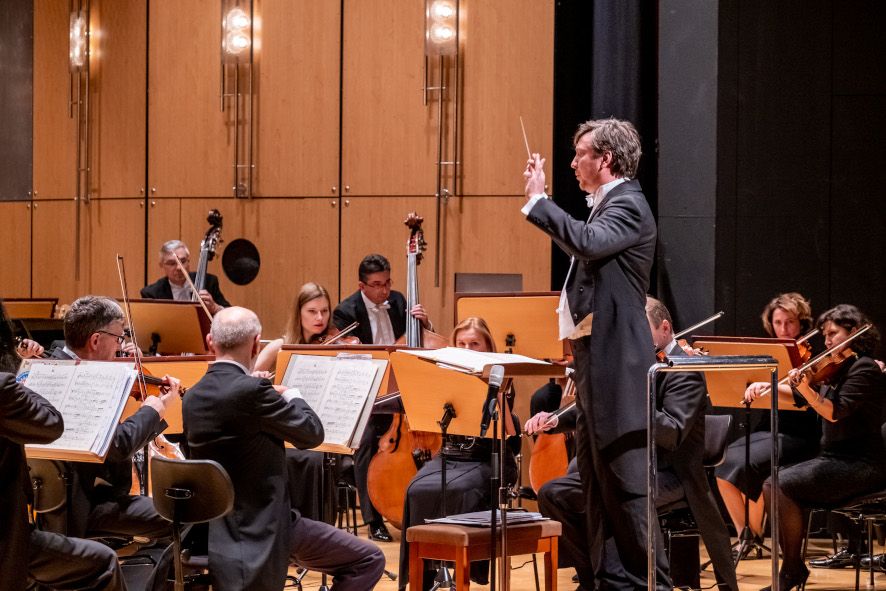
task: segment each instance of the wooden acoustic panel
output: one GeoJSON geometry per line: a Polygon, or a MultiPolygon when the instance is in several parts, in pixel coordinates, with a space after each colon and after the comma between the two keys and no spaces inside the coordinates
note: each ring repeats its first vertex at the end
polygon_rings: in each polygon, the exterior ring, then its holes
{"type": "Polygon", "coordinates": [[[128,293],[128,297],[138,297],[144,270],[144,251],[145,215],[143,201],[128,199],[97,199],[83,205],[83,257],[87,291],[91,293],[119,299],[122,295],[116,259],[117,254],[123,255],[128,293]]]}
{"type": "Polygon", "coordinates": [[[181,199],[163,198],[165,199],[152,199],[148,201],[148,215],[146,284],[153,283],[164,274],[159,264],[159,249],[167,240],[180,239],[181,235],[181,199]]]}
{"type": "Polygon", "coordinates": [[[344,29],[342,99],[342,195],[433,195],[435,190],[437,135],[437,109],[435,101],[423,106],[422,96],[424,53],[424,2],[403,2],[399,0],[344,0],[344,29]]]}
{"type": "MultiPolygon", "coordinates": [[[[86,294],[87,284],[86,262],[84,253],[80,252],[81,276],[80,282],[75,279],[76,254],[75,249],[75,230],[76,202],[72,199],[61,201],[35,201],[32,206],[32,297],[57,297],[60,305],[67,305],[80,295],[86,294]]],[[[86,224],[84,212],[81,229],[81,238],[86,224]]]]}
{"type": "Polygon", "coordinates": [[[461,160],[461,195],[522,195],[524,183],[522,176],[527,157],[519,117],[523,117],[530,149],[550,159],[553,118],[553,38],[554,0],[465,0],[465,46],[464,55],[461,160]]]}
{"type": "Polygon", "coordinates": [[[4,241],[7,249],[4,264],[0,266],[0,297],[5,298],[15,297],[20,298],[29,297],[31,292],[31,202],[7,202],[0,204],[0,234],[6,237],[4,241]]]}
{"type": "Polygon", "coordinates": [[[335,196],[338,182],[339,153],[340,29],[341,10],[339,2],[320,2],[305,0],[258,0],[255,11],[261,16],[260,49],[256,54],[255,166],[254,191],[255,196],[335,196]]]}
{"type": "Polygon", "coordinates": [[[223,216],[222,244],[208,270],[219,277],[222,292],[231,304],[248,307],[259,315],[267,338],[276,338],[282,333],[295,296],[302,285],[310,281],[317,282],[330,290],[333,300],[336,289],[338,262],[338,216],[337,199],[186,199],[181,202],[181,237],[191,249],[191,270],[196,270],[201,240],[207,229],[206,216],[211,208],[218,208],[223,216]],[[261,267],[257,278],[247,286],[237,286],[228,279],[222,269],[221,260],[225,247],[236,238],[245,238],[254,243],[260,253],[261,267]]]}
{"type": "Polygon", "coordinates": [[[172,0],[155,0],[150,4],[149,43],[149,105],[148,124],[149,134],[148,159],[149,197],[232,196],[234,151],[234,130],[232,109],[220,110],[221,76],[221,37],[220,10],[218,2],[179,2],[172,0]]]}
{"type": "Polygon", "coordinates": [[[146,140],[145,136],[146,118],[146,68],[147,0],[91,0],[91,16],[93,33],[89,111],[90,115],[90,193],[92,197],[140,197],[144,195],[146,140]]]}
{"type": "Polygon", "coordinates": [[[69,114],[70,87],[69,34],[70,21],[69,2],[56,0],[34,0],[34,39],[33,146],[33,195],[35,199],[72,198],[76,191],[76,122],[69,114]]]}

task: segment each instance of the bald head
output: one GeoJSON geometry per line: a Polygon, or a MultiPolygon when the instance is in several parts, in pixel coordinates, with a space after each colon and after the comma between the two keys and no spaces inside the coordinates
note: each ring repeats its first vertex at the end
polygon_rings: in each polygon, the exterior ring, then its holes
{"type": "Polygon", "coordinates": [[[213,318],[209,339],[209,346],[218,357],[230,357],[248,366],[242,359],[252,360],[257,352],[258,341],[261,333],[261,324],[256,314],[250,310],[242,307],[231,307],[220,310],[213,318]]]}

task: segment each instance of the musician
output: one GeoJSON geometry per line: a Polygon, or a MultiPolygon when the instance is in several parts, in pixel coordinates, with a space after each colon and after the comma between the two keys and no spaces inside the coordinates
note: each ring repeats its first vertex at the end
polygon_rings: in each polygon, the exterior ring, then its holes
{"type": "MultiPolygon", "coordinates": [[[[406,331],[406,299],[402,293],[392,290],[391,265],[385,257],[379,254],[368,254],[360,263],[358,269],[358,290],[340,303],[333,312],[333,323],[340,330],[357,321],[359,325],[353,334],[358,337],[361,343],[388,345],[394,344],[406,331]]],[[[376,414],[370,418],[354,457],[356,482],[359,496],[362,516],[369,529],[369,538],[378,541],[389,542],[393,539],[384,524],[383,517],[370,502],[367,486],[369,463],[378,450],[378,439],[390,428],[392,415],[376,414]]],[[[431,324],[423,305],[417,304],[408,312],[420,321],[423,327],[430,330],[431,324]]]]}
{"type": "MultiPolygon", "coordinates": [[[[821,450],[814,458],[782,469],[779,473],[778,488],[773,491],[770,480],[765,481],[763,490],[767,506],[771,503],[772,493],[778,494],[779,530],[783,560],[779,576],[779,589],[786,591],[804,584],[809,573],[800,556],[806,527],[805,510],[811,507],[837,507],[852,498],[886,488],[886,448],[881,430],[886,414],[886,377],[871,356],[879,343],[879,334],[873,326],[849,345],[855,354],[840,365],[835,375],[821,384],[816,384],[808,372],[791,371],[789,383],[794,395],[822,418],[821,450]]],[[[828,349],[840,344],[870,320],[853,305],[841,304],[823,313],[816,321],[828,349]]],[[[759,392],[750,386],[745,394],[746,400],[754,400],[759,392]]]]}
{"type": "MultiPolygon", "coordinates": [[[[573,219],[545,194],[544,159],[535,153],[524,170],[526,203],[522,210],[528,220],[550,236],[559,247],[574,258],[560,298],[560,337],[571,339],[575,361],[575,380],[579,413],[576,436],[579,473],[589,482],[585,501],[592,558],[602,556],[602,536],[595,535],[602,530],[613,534],[627,580],[620,586],[635,588],[647,586],[646,541],[646,416],[636,410],[646,406],[646,372],[655,360],[644,307],[656,242],[655,221],[635,176],[641,152],[640,139],[632,123],[615,119],[591,120],[579,126],[574,138],[575,156],[571,164],[581,188],[587,192],[592,209],[587,221],[573,219]]],[[[661,589],[670,589],[665,552],[657,551],[657,583],[661,589]]],[[[604,578],[610,574],[601,570],[607,566],[594,561],[598,573],[604,578]]],[[[618,581],[620,573],[610,573],[618,581]]]]}
{"type": "MultiPolygon", "coordinates": [[[[192,290],[176,261],[176,256],[188,272],[192,282],[196,279],[196,272],[190,272],[190,253],[186,244],[179,240],[170,240],[162,245],[159,254],[159,266],[164,275],[155,282],[141,289],[140,294],[143,299],[160,299],[182,301],[192,301],[192,290]]],[[[218,277],[212,274],[206,273],[205,288],[200,290],[199,295],[211,314],[215,314],[222,309],[231,305],[221,293],[218,277]]]]}
{"type": "Polygon", "coordinates": [[[380,579],[384,566],[384,555],[374,544],[327,524],[302,517],[290,509],[283,442],[287,441],[300,448],[314,447],[323,441],[324,431],[319,418],[296,390],[272,385],[268,379],[250,376],[259,348],[261,326],[255,314],[245,308],[231,307],[214,316],[208,343],[216,358],[205,376],[190,389],[183,402],[184,431],[193,458],[216,460],[225,468],[233,483],[235,496],[233,512],[209,523],[209,559],[213,588],[221,590],[279,591],[283,586],[290,556],[300,566],[334,575],[334,589],[340,591],[367,591],[380,579]]]}
{"type": "MultiPolygon", "coordinates": [[[[157,513],[150,497],[128,494],[132,486],[132,456],[167,427],[164,418],[167,403],[179,395],[180,383],[177,379],[165,376],[170,385],[163,389],[160,396],[147,396],[138,411],[117,426],[106,460],[102,463],[69,463],[73,473],[71,508],[64,507],[46,514],[47,526],[53,531],[77,536],[100,535],[140,536],[151,538],[167,538],[171,531],[170,524],[157,513]]],[[[72,303],[64,319],[65,347],[51,351],[53,359],[79,359],[95,361],[109,361],[114,359],[124,340],[124,314],[117,302],[109,298],[89,295],[81,297],[72,303]]]]}
{"type": "MultiPolygon", "coordinates": [[[[407,489],[403,515],[403,531],[411,526],[423,524],[425,520],[450,515],[485,510],[490,507],[490,481],[492,477],[490,462],[494,439],[456,436],[448,435],[441,452],[446,455],[447,463],[445,508],[441,500],[441,476],[442,462],[440,454],[424,464],[410,483],[407,489]]],[[[482,318],[469,317],[457,324],[451,333],[450,342],[452,346],[479,351],[496,352],[494,340],[486,322],[482,318]]],[[[515,457],[520,451],[520,436],[513,436],[508,439],[506,449],[504,486],[509,486],[516,480],[517,472],[515,457]]],[[[401,538],[399,589],[405,589],[409,581],[409,549],[404,534],[401,538]]],[[[471,563],[471,579],[478,584],[488,584],[488,561],[477,561],[471,563]]],[[[425,570],[422,589],[428,589],[433,586],[436,570],[425,570]]],[[[513,423],[519,427],[519,420],[512,414],[513,423]]]]}
{"type": "MultiPolygon", "coordinates": [[[[728,446],[724,463],[715,470],[718,488],[737,532],[741,532],[745,525],[744,510],[745,494],[750,496],[748,526],[758,541],[762,543],[764,508],[762,496],[762,487],[771,470],[771,434],[769,428],[769,412],[765,411],[766,420],[750,435],[749,464],[745,469],[745,435],[741,436],[728,446]]],[[[779,413],[780,466],[788,465],[814,457],[818,451],[819,423],[813,410],[789,411],[779,413]]],[[[800,293],[790,292],[777,295],[767,304],[761,316],[764,329],[770,337],[795,340],[812,329],[811,305],[800,293]]],[[[754,387],[759,390],[770,385],[766,383],[754,387]]]]}
{"type": "MultiPolygon", "coordinates": [[[[713,562],[718,581],[734,591],[738,590],[735,571],[731,556],[729,535],[709,486],[703,464],[705,431],[704,416],[710,405],[703,376],[695,372],[663,373],[657,376],[657,410],[655,416],[655,432],[658,454],[657,507],[664,507],[685,497],[713,562]]],[[[567,476],[547,482],[538,492],[539,511],[563,524],[563,533],[560,543],[560,566],[575,566],[582,590],[593,590],[595,578],[586,542],[586,524],[583,518],[581,479],[574,460],[567,476]]],[[[648,297],[646,307],[648,322],[656,349],[665,351],[669,357],[686,355],[674,338],[671,316],[666,307],[655,298],[648,297]]],[[[573,410],[558,417],[544,411],[532,417],[525,426],[526,432],[561,431],[574,427],[577,415],[573,410]]],[[[603,558],[609,564],[605,572],[617,571],[619,567],[613,556],[618,552],[611,538],[606,541],[603,558]]]]}
{"type": "Polygon", "coordinates": [[[17,383],[14,374],[19,364],[6,311],[0,299],[0,491],[3,501],[0,512],[0,571],[3,577],[2,588],[12,591],[24,590],[29,582],[60,589],[78,589],[83,588],[111,590],[124,589],[116,555],[111,549],[97,542],[67,537],[54,533],[36,530],[29,522],[28,505],[34,499],[23,446],[28,443],[41,444],[51,443],[62,434],[64,428],[61,414],[40,395],[17,383]]]}

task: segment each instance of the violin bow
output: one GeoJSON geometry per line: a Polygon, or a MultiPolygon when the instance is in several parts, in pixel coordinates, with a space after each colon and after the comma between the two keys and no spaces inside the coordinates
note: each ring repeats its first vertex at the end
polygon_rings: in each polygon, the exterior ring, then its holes
{"type": "Polygon", "coordinates": [[[126,323],[130,338],[135,348],[134,355],[137,371],[137,380],[139,387],[140,400],[145,401],[147,394],[147,389],[142,370],[142,352],[138,343],[135,329],[132,318],[131,308],[129,300],[125,272],[125,266],[124,257],[118,253],[116,256],[116,262],[119,280],[124,304],[123,309],[126,323]]]}
{"type": "Polygon", "coordinates": [[[186,281],[192,290],[192,293],[196,296],[196,300],[201,306],[208,318],[211,325],[213,319],[212,315],[203,301],[200,297],[195,285],[178,257],[174,255],[174,259],[177,265],[184,275],[186,281]]]}
{"type": "Polygon", "coordinates": [[[359,326],[359,322],[355,321],[350,325],[343,329],[338,333],[324,342],[323,345],[329,345],[333,344],[354,330],[359,326]]]}

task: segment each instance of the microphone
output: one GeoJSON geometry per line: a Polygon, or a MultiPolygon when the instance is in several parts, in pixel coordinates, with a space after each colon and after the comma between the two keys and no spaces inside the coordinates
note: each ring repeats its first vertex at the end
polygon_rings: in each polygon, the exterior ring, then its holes
{"type": "Polygon", "coordinates": [[[488,429],[491,418],[493,416],[498,393],[504,378],[504,368],[500,365],[495,365],[491,367],[488,383],[487,399],[484,402],[481,424],[480,436],[484,437],[488,429]]]}

